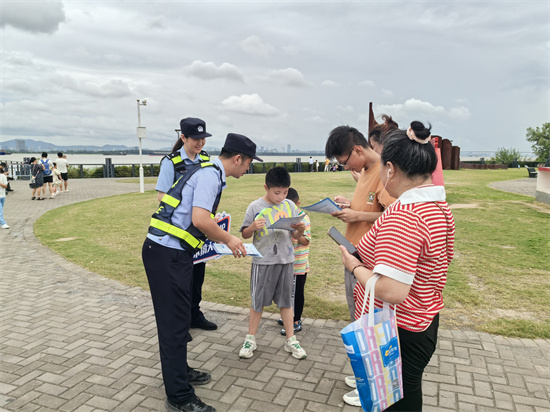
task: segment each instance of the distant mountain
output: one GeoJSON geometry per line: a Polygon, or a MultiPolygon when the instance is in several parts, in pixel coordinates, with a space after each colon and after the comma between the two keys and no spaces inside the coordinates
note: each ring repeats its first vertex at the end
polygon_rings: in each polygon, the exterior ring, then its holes
{"type": "Polygon", "coordinates": [[[40,151],[48,151],[52,152],[56,151],[71,152],[85,151],[86,152],[132,151],[139,149],[136,147],[130,147],[123,145],[105,145],[101,146],[89,145],[57,145],[44,141],[29,139],[20,139],[25,141],[25,149],[18,148],[17,142],[15,139],[6,141],[0,144],[0,148],[11,151],[29,152],[40,151]]]}

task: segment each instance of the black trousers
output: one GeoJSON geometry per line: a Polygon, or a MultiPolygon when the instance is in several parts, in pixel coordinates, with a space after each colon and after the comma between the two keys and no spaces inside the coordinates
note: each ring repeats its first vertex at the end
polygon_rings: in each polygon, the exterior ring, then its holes
{"type": "Polygon", "coordinates": [[[178,404],[187,403],[195,399],[194,389],[188,382],[187,347],[187,335],[191,322],[191,292],[193,280],[193,257],[190,252],[164,247],[146,238],[142,250],[142,257],[150,288],[157,326],[162,373],[167,397],[172,402],[178,404]]]}
{"type": "Polygon", "coordinates": [[[301,319],[303,311],[305,298],[304,293],[305,284],[307,279],[307,273],[301,275],[294,275],[294,322],[296,323],[301,319]]]}
{"type": "Polygon", "coordinates": [[[439,314],[437,314],[428,328],[422,332],[413,332],[398,328],[402,361],[402,368],[404,388],[404,395],[403,399],[386,409],[386,411],[422,411],[422,376],[425,368],[429,362],[436,348],[439,322],[439,314]]]}
{"type": "Polygon", "coordinates": [[[200,309],[200,303],[202,299],[202,287],[204,282],[205,274],[205,269],[206,263],[199,263],[194,265],[193,270],[192,296],[191,309],[191,319],[192,323],[200,321],[204,316],[200,309]]]}

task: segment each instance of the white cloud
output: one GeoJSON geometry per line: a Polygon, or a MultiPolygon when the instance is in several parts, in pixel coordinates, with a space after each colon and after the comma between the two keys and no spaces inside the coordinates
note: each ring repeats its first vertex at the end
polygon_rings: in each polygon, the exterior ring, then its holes
{"type": "Polygon", "coordinates": [[[278,109],[264,102],[262,97],[255,93],[253,94],[246,94],[238,96],[231,96],[225,99],[222,104],[226,109],[238,113],[255,115],[268,116],[274,116],[280,113],[278,109]]]}
{"type": "Polygon", "coordinates": [[[321,84],[322,86],[327,87],[336,87],[340,86],[340,83],[334,82],[336,81],[328,80],[324,80],[321,84]]]}
{"type": "Polygon", "coordinates": [[[309,86],[309,85],[304,76],[299,70],[292,68],[287,68],[285,69],[277,70],[273,70],[269,72],[268,76],[273,80],[278,82],[283,85],[295,87],[305,87],[309,86]]]}
{"type": "Polygon", "coordinates": [[[60,23],[65,22],[65,13],[63,7],[63,3],[60,1],[37,2],[13,1],[2,1],[2,18],[0,22],[0,27],[11,26],[21,30],[36,33],[53,33],[57,31],[60,23]]]}
{"type": "Polygon", "coordinates": [[[470,112],[469,109],[463,106],[448,108],[431,104],[431,103],[412,98],[400,104],[382,105],[377,105],[375,113],[386,113],[392,116],[399,117],[403,117],[407,119],[411,119],[416,116],[419,120],[424,119],[428,121],[431,119],[435,119],[441,116],[461,121],[469,120],[470,116],[470,112]]]}
{"type": "Polygon", "coordinates": [[[363,80],[358,83],[359,85],[371,87],[375,87],[375,83],[373,81],[369,80],[363,80]]]}
{"type": "Polygon", "coordinates": [[[203,62],[199,60],[195,60],[192,64],[184,68],[184,72],[189,75],[206,80],[219,79],[231,80],[235,81],[244,82],[244,77],[241,71],[234,65],[227,63],[223,63],[219,66],[217,66],[212,62],[203,62]]]}
{"type": "Polygon", "coordinates": [[[385,97],[393,97],[393,92],[391,90],[383,89],[382,90],[382,95],[385,97]]]}
{"type": "Polygon", "coordinates": [[[252,35],[247,38],[241,42],[240,47],[247,53],[264,58],[269,58],[274,51],[274,47],[267,43],[262,42],[262,41],[257,35],[252,35]]]}

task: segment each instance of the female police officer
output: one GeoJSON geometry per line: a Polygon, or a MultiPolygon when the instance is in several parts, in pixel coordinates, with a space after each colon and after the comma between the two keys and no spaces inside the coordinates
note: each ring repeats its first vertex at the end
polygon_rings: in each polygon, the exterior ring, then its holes
{"type": "Polygon", "coordinates": [[[193,271],[193,254],[202,246],[205,236],[211,240],[224,243],[233,251],[235,257],[246,256],[246,251],[241,240],[220,228],[211,216],[219,201],[227,176],[240,178],[250,166],[253,159],[260,160],[256,155],[256,145],[245,136],[229,133],[219,158],[209,162],[201,162],[190,172],[185,172],[164,196],[160,206],[151,219],[151,225],[142,250],[142,256],[151,292],[157,325],[163,379],[167,396],[166,407],[167,411],[180,411],[215,412],[214,408],[203,403],[195,394],[191,384],[207,383],[210,379],[210,374],[191,369],[187,364],[187,336],[191,321],[191,291],[193,271]]]}

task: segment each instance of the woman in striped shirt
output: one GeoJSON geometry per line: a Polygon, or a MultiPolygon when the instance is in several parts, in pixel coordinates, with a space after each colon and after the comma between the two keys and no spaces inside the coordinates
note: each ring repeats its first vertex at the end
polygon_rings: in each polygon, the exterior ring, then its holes
{"type": "Polygon", "coordinates": [[[352,256],[342,247],[343,263],[357,279],[354,295],[356,306],[355,317],[359,318],[365,295],[364,284],[375,274],[382,275],[375,287],[375,307],[382,307],[382,300],[397,306],[397,320],[401,349],[404,387],[404,398],[387,409],[393,411],[422,411],[422,374],[436,348],[439,312],[443,307],[442,291],[446,282],[448,266],[453,256],[454,232],[454,219],[445,198],[444,187],[432,185],[431,175],[435,169],[437,160],[434,148],[430,143],[430,129],[415,120],[407,131],[399,130],[390,133],[385,141],[381,159],[380,177],[388,193],[398,200],[387,208],[371,229],[361,240],[357,246],[362,261],[352,256]]]}

